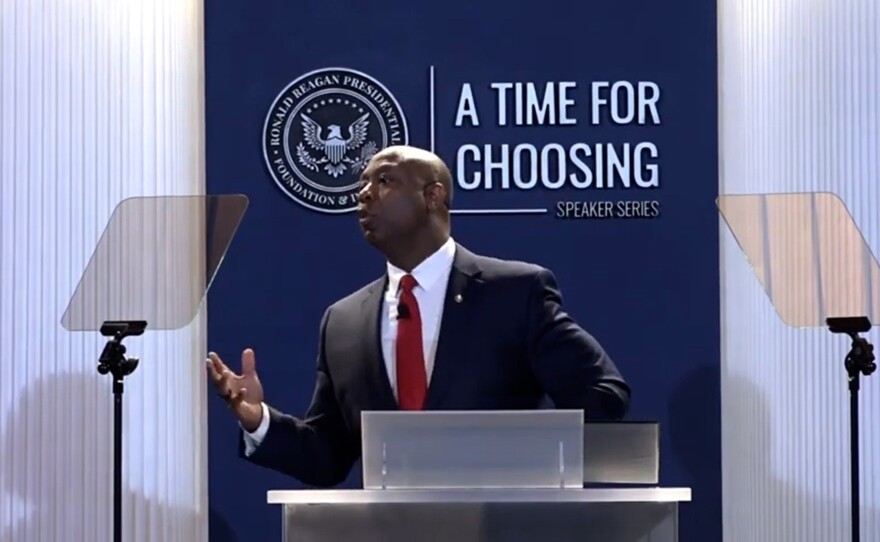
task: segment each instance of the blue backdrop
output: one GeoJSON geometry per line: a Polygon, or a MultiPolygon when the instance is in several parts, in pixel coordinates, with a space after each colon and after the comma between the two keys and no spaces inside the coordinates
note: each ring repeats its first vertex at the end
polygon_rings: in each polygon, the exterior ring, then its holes
{"type": "MultiPolygon", "coordinates": [[[[238,368],[241,349],[252,346],[268,400],[283,410],[302,415],[312,394],[319,318],[327,305],[383,273],[383,260],[364,242],[350,208],[359,165],[375,149],[399,141],[434,149],[450,164],[456,183],[453,236],[470,249],[490,255],[534,261],[555,270],[569,311],[604,344],[634,389],[632,418],[661,421],[661,484],[694,488],[694,502],[682,507],[682,541],[721,541],[718,222],[714,203],[717,191],[716,7],[706,0],[606,2],[510,1],[503,4],[305,1],[220,2],[206,1],[207,172],[209,193],[245,193],[251,206],[209,295],[209,346],[238,368]],[[313,136],[346,138],[360,123],[363,136],[338,154],[318,148],[313,136]]],[[[267,490],[302,487],[294,480],[251,465],[237,457],[237,427],[223,403],[210,398],[210,497],[212,540],[279,540],[281,510],[265,503],[267,490]]],[[[360,486],[359,464],[344,487],[360,486]]]]}

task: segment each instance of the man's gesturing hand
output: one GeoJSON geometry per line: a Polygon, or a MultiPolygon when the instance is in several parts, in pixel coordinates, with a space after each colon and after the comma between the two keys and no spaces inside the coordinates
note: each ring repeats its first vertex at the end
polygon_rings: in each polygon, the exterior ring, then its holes
{"type": "Polygon", "coordinates": [[[242,375],[237,375],[225,365],[216,353],[211,352],[206,363],[208,375],[215,386],[218,393],[227,403],[239,420],[245,430],[252,432],[258,428],[262,420],[262,412],[263,390],[255,369],[255,357],[252,349],[245,349],[242,354],[242,375]]]}

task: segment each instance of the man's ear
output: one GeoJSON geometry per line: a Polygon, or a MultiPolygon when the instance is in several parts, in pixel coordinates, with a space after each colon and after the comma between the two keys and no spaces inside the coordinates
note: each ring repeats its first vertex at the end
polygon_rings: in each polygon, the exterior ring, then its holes
{"type": "Polygon", "coordinates": [[[446,205],[447,196],[446,191],[442,183],[437,182],[429,184],[425,188],[425,196],[428,207],[432,210],[438,209],[446,205]]]}

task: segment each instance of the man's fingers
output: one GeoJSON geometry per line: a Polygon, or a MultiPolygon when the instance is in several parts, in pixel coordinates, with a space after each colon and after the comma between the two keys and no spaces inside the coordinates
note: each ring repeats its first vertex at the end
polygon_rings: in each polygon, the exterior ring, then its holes
{"type": "Polygon", "coordinates": [[[229,374],[228,370],[224,373],[218,373],[216,369],[213,365],[209,360],[206,364],[208,368],[209,377],[213,385],[217,388],[218,392],[221,392],[222,388],[229,379],[229,374]]]}
{"type": "Polygon", "coordinates": [[[214,369],[217,373],[222,375],[228,368],[222,361],[216,353],[210,351],[209,355],[209,359],[211,362],[214,369]]]}
{"type": "Polygon", "coordinates": [[[215,385],[219,384],[223,377],[222,373],[218,372],[212,361],[209,358],[206,362],[206,366],[208,374],[211,380],[215,385]]]}
{"type": "Polygon", "coordinates": [[[252,349],[248,348],[242,352],[242,372],[243,376],[253,376],[255,373],[255,357],[254,353],[252,349]]]}
{"type": "Polygon", "coordinates": [[[212,368],[212,376],[216,384],[218,384],[224,379],[238,379],[243,377],[236,374],[228,368],[216,354],[212,352],[209,355],[209,361],[212,368]]]}
{"type": "MultiPolygon", "coordinates": [[[[225,365],[216,353],[211,352],[206,363],[207,369],[212,381],[216,388],[218,395],[226,401],[230,408],[237,409],[241,403],[246,397],[246,388],[239,387],[241,381],[244,377],[236,374],[225,365]]],[[[255,370],[255,364],[253,351],[248,349],[243,352],[242,357],[243,372],[246,374],[253,374],[255,370]]]]}

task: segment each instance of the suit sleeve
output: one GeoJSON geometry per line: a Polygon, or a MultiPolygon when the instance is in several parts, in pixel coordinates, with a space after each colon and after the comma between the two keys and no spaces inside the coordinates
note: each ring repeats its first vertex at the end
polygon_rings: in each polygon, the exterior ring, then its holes
{"type": "Polygon", "coordinates": [[[616,366],[597,340],[578,325],[562,308],[562,296],[553,273],[543,268],[534,277],[529,299],[527,353],[533,371],[544,390],[558,409],[583,409],[586,419],[620,420],[629,411],[630,389],[616,366]]]}
{"type": "Polygon", "coordinates": [[[317,379],[310,405],[302,420],[269,406],[270,419],[269,428],[262,442],[252,455],[245,456],[242,444],[241,455],[251,462],[292,476],[306,484],[321,487],[329,487],[339,484],[346,479],[357,457],[358,448],[352,442],[334,393],[333,384],[326,365],[325,352],[326,330],[330,314],[329,308],[321,321],[317,365],[317,379]]]}

